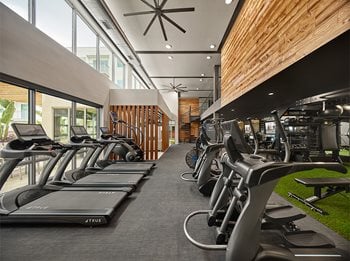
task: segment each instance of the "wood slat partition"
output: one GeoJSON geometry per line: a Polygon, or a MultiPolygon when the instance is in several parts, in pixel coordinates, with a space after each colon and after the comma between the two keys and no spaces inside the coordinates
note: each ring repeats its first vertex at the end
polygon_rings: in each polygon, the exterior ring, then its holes
{"type": "Polygon", "coordinates": [[[191,123],[190,130],[186,128],[189,127],[185,125],[190,123],[189,111],[191,107],[192,115],[192,116],[197,115],[199,116],[199,98],[180,98],[179,101],[179,121],[178,119],[179,125],[179,141],[182,142],[189,142],[190,140],[190,136],[193,135],[194,137],[198,137],[199,129],[199,124],[197,123],[191,123]]]}
{"type": "Polygon", "coordinates": [[[167,115],[163,114],[162,115],[162,151],[165,151],[169,146],[169,117],[167,115]]]}
{"type": "Polygon", "coordinates": [[[223,106],[229,103],[289,66],[338,36],[350,29],[350,0],[290,0],[286,1],[274,0],[264,1],[246,0],[223,47],[221,56],[222,72],[222,93],[221,102],[223,106]]]}
{"type": "MultiPolygon", "coordinates": [[[[158,146],[159,142],[158,140],[159,132],[161,129],[162,133],[161,137],[162,139],[162,149],[165,150],[169,145],[169,135],[168,131],[169,119],[167,115],[161,111],[159,107],[157,106],[129,105],[112,105],[109,110],[116,112],[118,119],[122,120],[128,123],[141,129],[143,136],[143,141],[141,147],[145,154],[145,160],[154,160],[158,158],[158,146]],[[162,120],[162,125],[159,124],[161,118],[162,120]]],[[[139,143],[142,139],[141,135],[138,131],[135,135],[131,130],[120,124],[117,124],[117,132],[125,136],[132,138],[139,143]]],[[[114,128],[110,121],[110,129],[114,128]]]]}

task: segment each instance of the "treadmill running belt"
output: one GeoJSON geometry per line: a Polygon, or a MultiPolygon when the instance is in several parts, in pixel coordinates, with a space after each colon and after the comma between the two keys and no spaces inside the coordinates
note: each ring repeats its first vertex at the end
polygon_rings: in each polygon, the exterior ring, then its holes
{"type": "Polygon", "coordinates": [[[127,192],[105,191],[58,191],[46,195],[23,206],[13,213],[20,214],[45,214],[49,213],[62,214],[66,215],[66,212],[73,212],[76,214],[82,213],[83,214],[89,212],[95,214],[110,215],[113,211],[127,195],[127,192]]]}
{"type": "Polygon", "coordinates": [[[133,164],[127,163],[115,163],[117,164],[112,164],[104,168],[104,170],[114,170],[119,171],[117,170],[135,171],[142,171],[147,170],[145,171],[150,171],[153,166],[153,163],[131,163],[133,164]]]}
{"type": "Polygon", "coordinates": [[[131,175],[119,174],[91,174],[87,176],[76,181],[75,184],[84,185],[90,184],[92,187],[92,185],[96,185],[117,186],[131,186],[129,185],[135,186],[138,184],[143,177],[143,175],[139,175],[135,174],[131,175]]]}

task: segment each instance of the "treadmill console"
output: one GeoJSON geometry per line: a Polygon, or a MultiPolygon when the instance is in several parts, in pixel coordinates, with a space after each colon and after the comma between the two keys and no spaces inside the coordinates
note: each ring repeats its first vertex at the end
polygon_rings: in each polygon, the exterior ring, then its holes
{"type": "Polygon", "coordinates": [[[43,125],[37,124],[32,124],[16,123],[12,123],[11,125],[13,129],[19,140],[26,141],[45,140],[51,140],[47,135],[45,131],[42,126],[43,125]]]}
{"type": "Polygon", "coordinates": [[[88,135],[87,131],[84,126],[71,126],[71,130],[73,135],[78,137],[85,136],[89,136],[89,133],[88,135]]]}
{"type": "Polygon", "coordinates": [[[100,127],[100,130],[103,135],[106,135],[111,134],[108,127],[100,127]]]}

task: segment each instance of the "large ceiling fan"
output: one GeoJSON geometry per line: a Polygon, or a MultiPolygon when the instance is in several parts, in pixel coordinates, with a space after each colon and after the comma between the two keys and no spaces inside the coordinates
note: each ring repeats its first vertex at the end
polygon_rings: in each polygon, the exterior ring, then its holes
{"type": "Polygon", "coordinates": [[[195,8],[183,8],[163,9],[166,4],[168,0],[164,0],[160,3],[159,4],[159,0],[154,0],[154,6],[145,0],[139,0],[143,3],[152,9],[152,10],[148,11],[144,11],[129,13],[124,14],[124,16],[132,16],[150,14],[154,14],[154,15],[149,23],[146,28],[143,34],[145,36],[154,22],[156,18],[158,18],[161,28],[165,40],[166,42],[168,40],[167,36],[163,22],[163,19],[171,24],[184,33],[187,31],[184,29],[173,20],[166,15],[166,13],[190,12],[191,12],[195,10],[195,8]]]}
{"type": "Polygon", "coordinates": [[[164,90],[173,91],[177,93],[185,92],[189,91],[184,89],[188,88],[186,86],[182,86],[182,84],[181,83],[176,85],[175,84],[175,79],[173,79],[173,83],[169,83],[169,86],[168,85],[164,85],[165,87],[169,87],[164,89],[157,89],[160,90],[164,90]]]}

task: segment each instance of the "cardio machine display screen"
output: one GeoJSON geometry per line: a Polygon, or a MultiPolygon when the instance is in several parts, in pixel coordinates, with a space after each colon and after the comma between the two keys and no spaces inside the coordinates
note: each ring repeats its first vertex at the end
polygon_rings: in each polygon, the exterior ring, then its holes
{"type": "Polygon", "coordinates": [[[100,127],[101,133],[104,134],[110,134],[109,129],[108,127],[100,127]]]}
{"type": "Polygon", "coordinates": [[[78,136],[84,136],[89,135],[86,130],[85,127],[81,126],[72,126],[71,129],[73,133],[73,135],[78,136]]]}
{"type": "Polygon", "coordinates": [[[47,136],[42,126],[38,124],[13,124],[12,126],[14,130],[18,136],[47,136]]]}

